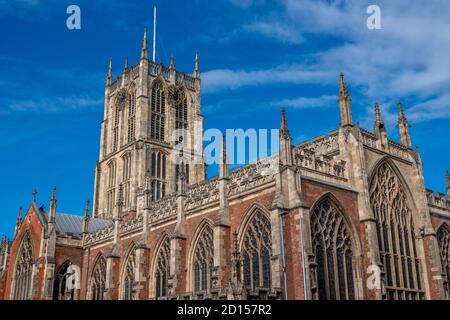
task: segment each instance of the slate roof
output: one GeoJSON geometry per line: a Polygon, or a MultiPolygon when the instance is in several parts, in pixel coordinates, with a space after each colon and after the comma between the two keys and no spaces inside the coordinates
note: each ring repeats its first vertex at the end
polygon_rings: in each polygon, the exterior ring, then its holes
{"type": "MultiPolygon", "coordinates": [[[[76,215],[63,213],[56,213],[56,231],[58,235],[70,235],[74,237],[78,237],[81,236],[82,230],[83,220],[83,216],[76,215]]],[[[91,218],[89,226],[89,233],[97,232],[96,231],[107,227],[114,224],[112,220],[91,218]]],[[[48,212],[44,213],[46,219],[48,219],[48,212]]]]}

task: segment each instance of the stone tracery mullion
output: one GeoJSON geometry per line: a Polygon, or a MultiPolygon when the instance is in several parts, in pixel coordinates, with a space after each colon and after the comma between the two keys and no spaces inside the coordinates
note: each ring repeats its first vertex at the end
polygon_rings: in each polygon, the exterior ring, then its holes
{"type": "Polygon", "coordinates": [[[313,239],[313,248],[317,257],[320,258],[318,262],[319,292],[319,298],[332,299],[353,299],[354,288],[348,287],[353,285],[353,272],[352,261],[347,262],[348,253],[353,256],[350,232],[346,223],[342,215],[329,199],[322,201],[314,211],[311,216],[311,224],[313,239]],[[319,249],[324,253],[318,256],[319,249]],[[349,274],[352,278],[351,282],[349,278],[349,274]],[[324,288],[319,287],[324,286],[324,288]]]}
{"type": "Polygon", "coordinates": [[[201,232],[195,248],[194,261],[193,263],[195,267],[194,269],[194,290],[197,291],[197,290],[208,291],[211,289],[211,273],[213,254],[213,240],[212,236],[213,230],[209,225],[206,225],[201,232]],[[205,284],[203,280],[206,279],[206,283],[205,284]],[[196,285],[195,281],[198,280],[196,285]],[[195,273],[198,271],[198,274],[195,273]]]}
{"type": "Polygon", "coordinates": [[[124,285],[123,292],[123,296],[125,300],[132,300],[133,298],[133,287],[136,280],[136,276],[135,272],[136,268],[136,255],[135,248],[133,248],[130,252],[126,261],[126,265],[125,266],[123,283],[124,285]]]}
{"type": "Polygon", "coordinates": [[[242,268],[245,285],[249,285],[253,290],[257,286],[262,287],[267,283],[270,287],[270,257],[272,253],[270,232],[270,221],[261,212],[257,211],[250,220],[247,225],[245,231],[241,249],[243,260],[242,268]],[[266,254],[270,255],[268,265],[265,262],[266,254]],[[267,274],[267,282],[264,280],[267,274]],[[259,284],[255,282],[256,280],[259,284]]]}
{"type": "Polygon", "coordinates": [[[106,279],[106,262],[104,258],[100,256],[97,260],[96,265],[95,263],[92,279],[91,291],[92,291],[91,295],[93,300],[103,300],[103,295],[105,287],[106,279]]]}
{"type": "Polygon", "coordinates": [[[394,172],[386,162],[378,168],[370,189],[370,195],[371,203],[377,223],[377,234],[380,247],[380,257],[384,267],[387,277],[387,284],[388,298],[401,299],[414,299],[423,297],[423,292],[421,289],[421,280],[419,259],[417,255],[414,231],[414,227],[412,213],[408,206],[407,199],[400,181],[394,172]]]}
{"type": "Polygon", "coordinates": [[[32,285],[31,280],[32,282],[33,258],[33,254],[30,236],[26,235],[22,243],[21,250],[20,248],[19,258],[16,269],[15,283],[14,294],[14,299],[19,300],[25,300],[29,298],[29,292],[32,285]]]}
{"type": "Polygon", "coordinates": [[[439,246],[440,253],[440,257],[441,261],[445,287],[447,298],[450,298],[450,231],[448,225],[442,225],[438,230],[437,235],[439,246]]]}
{"type": "Polygon", "coordinates": [[[163,297],[168,294],[168,286],[169,268],[170,246],[169,238],[167,236],[163,241],[159,249],[157,256],[157,263],[155,272],[156,292],[156,298],[163,297]]]}

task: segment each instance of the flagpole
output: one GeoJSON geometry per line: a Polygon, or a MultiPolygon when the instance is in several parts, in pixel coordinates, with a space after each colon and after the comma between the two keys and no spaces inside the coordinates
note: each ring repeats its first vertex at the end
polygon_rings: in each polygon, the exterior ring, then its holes
{"type": "Polygon", "coordinates": [[[156,4],[154,7],[154,22],[153,39],[153,61],[155,64],[156,56],[156,17],[157,13],[156,4]]]}

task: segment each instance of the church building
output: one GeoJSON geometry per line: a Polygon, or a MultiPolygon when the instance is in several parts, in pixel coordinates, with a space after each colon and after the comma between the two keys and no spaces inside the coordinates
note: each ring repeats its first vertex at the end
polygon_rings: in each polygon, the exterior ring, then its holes
{"type": "Polygon", "coordinates": [[[335,130],[304,143],[293,145],[285,111],[280,114],[279,152],[268,158],[229,171],[225,138],[222,143],[218,177],[207,179],[202,141],[186,139],[184,132],[190,136],[203,135],[200,61],[196,54],[193,72],[189,74],[177,70],[172,55],[169,66],[156,63],[148,58],[147,36],[145,31],[139,62],[131,67],[126,61],[122,74],[114,80],[111,60],[106,79],[104,109],[92,207],[87,202],[84,216],[58,212],[56,187],[53,191],[48,210],[38,206],[35,192],[29,206],[18,212],[13,239],[2,238],[0,248],[0,300],[67,300],[242,299],[345,300],[429,300],[450,299],[450,174],[446,175],[446,194],[425,189],[420,152],[412,148],[409,125],[402,103],[398,102],[398,128],[401,142],[389,139],[378,102],[374,104],[374,130],[363,129],[352,121],[352,100],[343,73],[339,77],[338,102],[341,123],[335,130]],[[275,162],[275,170],[267,169],[275,162]]]}

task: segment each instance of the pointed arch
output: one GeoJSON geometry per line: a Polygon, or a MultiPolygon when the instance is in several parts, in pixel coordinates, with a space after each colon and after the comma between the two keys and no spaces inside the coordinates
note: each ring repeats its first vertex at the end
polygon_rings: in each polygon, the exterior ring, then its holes
{"type": "Polygon", "coordinates": [[[116,188],[117,174],[117,160],[113,159],[107,163],[107,177],[106,175],[107,182],[106,187],[107,185],[106,196],[106,205],[107,215],[112,216],[113,214],[115,203],[116,188]]]}
{"type": "Polygon", "coordinates": [[[115,95],[114,102],[112,106],[112,115],[111,113],[112,120],[112,124],[111,128],[112,132],[112,136],[111,147],[110,151],[113,152],[117,151],[121,142],[120,135],[119,137],[121,124],[122,122],[122,111],[126,105],[127,95],[126,90],[122,89],[115,95]]]}
{"type": "Polygon", "coordinates": [[[74,289],[67,290],[66,285],[68,275],[67,270],[72,264],[70,260],[66,260],[65,262],[60,265],[55,273],[54,283],[53,290],[53,300],[74,300],[74,289]]]}
{"type": "Polygon", "coordinates": [[[123,198],[124,202],[124,207],[128,209],[131,204],[131,190],[132,182],[131,184],[132,164],[132,154],[129,150],[121,156],[123,172],[122,173],[123,198]]]}
{"type": "Polygon", "coordinates": [[[191,287],[193,292],[197,294],[206,294],[210,293],[212,286],[212,273],[214,266],[214,246],[213,223],[208,219],[203,219],[197,228],[194,234],[189,256],[190,276],[191,287]]]}
{"type": "MultiPolygon", "coordinates": [[[[399,182],[402,187],[409,205],[414,212],[418,212],[418,210],[412,194],[407,182],[404,178],[403,174],[398,167],[394,162],[389,156],[384,156],[375,163],[370,171],[369,179],[368,180],[371,186],[378,172],[378,169],[384,165],[388,165],[395,175],[399,182]]],[[[419,223],[416,216],[413,216],[415,223],[419,223]]]]}
{"type": "Polygon", "coordinates": [[[34,256],[33,244],[31,236],[29,232],[27,231],[22,238],[15,265],[14,278],[14,285],[13,300],[28,300],[32,298],[31,296],[33,276],[34,256]]]}
{"type": "Polygon", "coordinates": [[[271,226],[270,217],[266,209],[259,204],[254,203],[247,211],[244,215],[244,219],[239,232],[240,238],[239,245],[242,262],[241,271],[241,278],[245,287],[253,291],[257,291],[261,289],[265,290],[269,290],[271,286],[271,271],[272,243],[271,226]]]}
{"type": "Polygon", "coordinates": [[[164,80],[156,79],[153,83],[151,89],[151,95],[150,130],[150,135],[151,139],[163,141],[165,140],[165,129],[166,113],[166,109],[167,91],[165,87],[164,80]]]}
{"type": "Polygon", "coordinates": [[[417,241],[415,224],[417,217],[417,210],[412,199],[410,192],[397,167],[389,158],[382,158],[374,168],[371,176],[369,190],[370,202],[376,222],[376,228],[380,259],[384,270],[385,276],[386,298],[396,300],[414,300],[423,299],[425,295],[417,241]]]}
{"type": "Polygon", "coordinates": [[[313,206],[310,212],[310,221],[313,252],[315,256],[317,267],[317,280],[318,298],[321,300],[351,300],[356,299],[356,254],[358,246],[354,234],[351,222],[346,215],[343,207],[339,201],[331,193],[327,193],[319,198],[313,206]]]}
{"type": "Polygon", "coordinates": [[[151,164],[150,162],[151,188],[152,192],[151,197],[152,201],[156,201],[166,196],[167,190],[167,182],[169,162],[169,153],[161,148],[152,148],[150,158],[151,164]]]}
{"type": "MultiPolygon", "coordinates": [[[[174,90],[176,90],[176,91],[174,99],[175,99],[175,129],[178,130],[187,130],[188,128],[188,95],[185,89],[186,88],[181,87],[174,90]]],[[[183,140],[179,141],[180,142],[185,141],[183,140]]],[[[181,136],[181,138],[185,138],[183,137],[181,136]]]]}
{"type": "Polygon", "coordinates": [[[134,242],[132,242],[127,250],[126,257],[124,261],[122,266],[120,286],[121,286],[121,300],[135,300],[135,290],[137,279],[137,273],[136,246],[134,242]]]}
{"type": "Polygon", "coordinates": [[[136,97],[137,93],[136,86],[134,82],[132,82],[129,86],[127,90],[127,97],[126,101],[127,107],[127,142],[129,143],[135,140],[135,127],[136,119],[135,121],[136,115],[136,97]]]}
{"type": "Polygon", "coordinates": [[[168,295],[168,282],[170,274],[170,238],[165,231],[160,237],[154,257],[152,271],[153,269],[154,289],[154,295],[156,299],[166,298],[168,295]]]}
{"type": "Polygon", "coordinates": [[[90,282],[90,300],[104,300],[104,294],[106,290],[106,260],[103,254],[99,253],[95,260],[94,266],[92,270],[90,282]]]}
{"type": "Polygon", "coordinates": [[[444,280],[444,284],[446,292],[447,298],[450,298],[450,228],[447,223],[443,222],[438,228],[436,233],[439,246],[439,250],[442,267],[444,280]]]}

